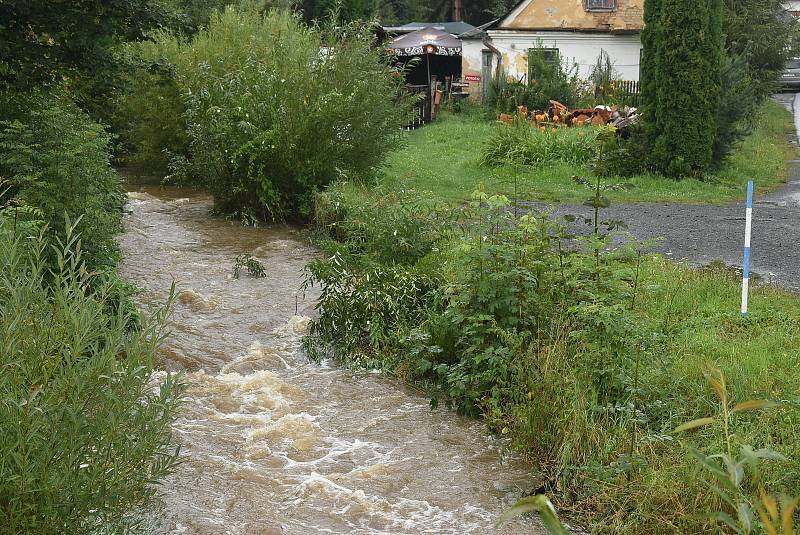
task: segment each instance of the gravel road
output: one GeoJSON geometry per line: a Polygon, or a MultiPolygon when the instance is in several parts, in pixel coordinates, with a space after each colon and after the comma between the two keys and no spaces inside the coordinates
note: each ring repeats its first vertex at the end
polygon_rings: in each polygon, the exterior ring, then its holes
{"type": "MultiPolygon", "coordinates": [[[[674,204],[668,203],[646,203],[618,204],[604,210],[602,215],[603,219],[617,219],[625,221],[631,234],[641,240],[658,239],[657,251],[667,254],[677,260],[686,260],[694,264],[705,265],[719,259],[729,266],[741,267],[745,220],[745,202],[722,206],[674,204]]],[[[791,161],[789,183],[769,195],[755,197],[754,202],[751,259],[751,270],[767,280],[789,289],[800,290],[800,160],[791,161]]],[[[781,94],[774,97],[795,114],[795,122],[800,133],[800,94],[781,94]]],[[[565,204],[551,207],[555,215],[570,214],[590,216],[592,209],[586,206],[565,204]]]]}

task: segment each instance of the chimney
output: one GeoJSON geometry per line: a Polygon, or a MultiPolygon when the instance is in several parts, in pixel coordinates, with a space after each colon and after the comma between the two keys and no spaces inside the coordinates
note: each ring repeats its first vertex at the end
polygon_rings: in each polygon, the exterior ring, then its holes
{"type": "Polygon", "coordinates": [[[454,0],[453,5],[453,17],[452,17],[454,22],[459,22],[462,20],[461,7],[461,0],[454,0]]]}

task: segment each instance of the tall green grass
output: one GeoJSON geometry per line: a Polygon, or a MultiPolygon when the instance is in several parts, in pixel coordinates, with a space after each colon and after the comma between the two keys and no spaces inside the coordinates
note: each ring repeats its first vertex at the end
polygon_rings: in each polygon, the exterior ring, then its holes
{"type": "Polygon", "coordinates": [[[135,508],[146,504],[156,491],[157,482],[176,466],[178,451],[170,442],[170,428],[178,404],[180,385],[173,376],[156,379],[153,362],[163,335],[164,310],[138,328],[129,308],[119,301],[115,279],[88,271],[73,225],[69,225],[63,242],[49,243],[43,236],[16,233],[0,211],[0,365],[0,533],[20,535],[127,533],[137,525],[129,513],[135,508]],[[44,258],[49,249],[55,257],[52,270],[44,258]]]}
{"type": "Polygon", "coordinates": [[[515,164],[521,166],[548,165],[554,163],[564,163],[576,166],[586,166],[592,161],[599,149],[598,137],[602,129],[596,127],[574,128],[561,128],[535,127],[523,121],[518,121],[506,127],[496,129],[492,136],[485,142],[480,162],[487,167],[515,164]]]}
{"type": "MultiPolygon", "coordinates": [[[[592,180],[593,174],[585,165],[555,161],[527,166],[520,161],[495,169],[482,167],[480,157],[489,141],[509,126],[486,121],[474,114],[442,114],[435,122],[408,134],[406,146],[390,154],[378,183],[390,190],[416,189],[450,202],[461,202],[482,182],[498,193],[514,194],[515,186],[511,176],[517,175],[516,191],[522,199],[562,202],[583,202],[586,192],[572,180],[575,174],[592,180]]],[[[791,114],[777,103],[769,101],[762,105],[752,134],[737,146],[721,169],[700,179],[677,180],[651,175],[640,175],[608,180],[627,184],[626,188],[608,192],[607,196],[614,202],[726,203],[744,199],[747,180],[754,180],[758,191],[763,193],[780,186],[788,177],[787,160],[795,157],[797,151],[786,142],[795,132],[791,114]]],[[[359,194],[359,185],[350,184],[352,194],[359,194]]]]}

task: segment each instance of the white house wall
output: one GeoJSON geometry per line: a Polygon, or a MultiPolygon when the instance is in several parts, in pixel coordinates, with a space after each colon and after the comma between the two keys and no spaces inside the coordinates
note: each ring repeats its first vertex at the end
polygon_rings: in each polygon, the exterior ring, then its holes
{"type": "Polygon", "coordinates": [[[503,67],[508,75],[523,81],[527,81],[527,49],[539,47],[557,48],[562,61],[571,66],[576,63],[580,79],[588,79],[602,49],[608,53],[620,78],[624,80],[639,81],[640,52],[642,48],[640,34],[604,34],[585,32],[568,32],[546,31],[537,32],[508,30],[489,30],[492,44],[503,54],[503,67]]]}
{"type": "Polygon", "coordinates": [[[469,92],[471,96],[476,97],[480,96],[481,92],[481,85],[484,81],[482,77],[482,55],[484,50],[488,50],[485,46],[481,39],[464,39],[462,42],[462,79],[466,80],[467,77],[480,77],[480,81],[473,78],[469,83],[469,92]]]}

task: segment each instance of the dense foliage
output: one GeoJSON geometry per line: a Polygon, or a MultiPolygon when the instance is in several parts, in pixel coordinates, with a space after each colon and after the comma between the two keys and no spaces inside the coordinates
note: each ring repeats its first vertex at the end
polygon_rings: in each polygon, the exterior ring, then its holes
{"type": "Polygon", "coordinates": [[[146,502],[155,492],[154,482],[174,468],[178,452],[169,445],[171,423],[176,410],[179,385],[170,375],[158,386],[153,377],[154,358],[162,335],[163,313],[133,333],[128,328],[133,322],[127,307],[117,301],[117,282],[87,270],[72,226],[60,241],[52,242],[16,225],[10,210],[0,211],[0,363],[0,429],[0,532],[10,534],[71,534],[122,533],[135,522],[127,513],[146,502]],[[44,259],[53,245],[56,254],[55,269],[44,259]]]}
{"type": "MultiPolygon", "coordinates": [[[[295,7],[302,11],[307,21],[320,20],[326,17],[331,9],[338,8],[350,21],[359,18],[367,20],[377,19],[386,24],[401,24],[415,22],[453,21],[453,0],[437,0],[433,2],[426,0],[297,0],[295,7]]],[[[477,26],[490,21],[506,13],[512,6],[509,0],[461,0],[461,20],[477,26]]]]}
{"type": "Polygon", "coordinates": [[[795,490],[800,477],[800,463],[794,445],[800,433],[794,400],[772,414],[741,413],[727,423],[736,435],[730,439],[719,423],[686,440],[704,464],[687,454],[673,430],[693,418],[705,417],[718,405],[703,373],[711,366],[722,367],[728,378],[727,394],[734,399],[795,397],[792,385],[800,328],[795,300],[771,290],[755,290],[750,319],[742,322],[737,308],[737,277],[720,266],[697,272],[638,252],[639,243],[611,249],[613,222],[603,220],[601,207],[607,205],[602,184],[592,184],[593,193],[586,202],[598,210],[585,227],[583,217],[556,221],[479,189],[465,211],[454,210],[415,190],[354,195],[341,187],[319,197],[317,220],[327,255],[308,266],[308,284],[320,284],[319,317],[313,322],[308,343],[312,356],[331,355],[350,366],[383,368],[429,391],[434,404],[443,402],[469,414],[483,416],[493,431],[511,437],[544,474],[543,489],[557,498],[563,511],[581,516],[592,533],[696,533],[714,530],[708,514],[717,511],[736,516],[736,510],[707,487],[703,465],[711,476],[727,469],[714,457],[729,439],[734,450],[767,457],[766,448],[778,451],[755,472],[756,460],[742,467],[752,484],[737,484],[735,498],[753,507],[759,503],[757,483],[775,492],[795,490]]]}
{"type": "Polygon", "coordinates": [[[489,196],[479,189],[466,213],[453,212],[424,199],[414,200],[415,192],[381,197],[369,206],[354,205],[343,198],[320,198],[316,220],[338,240],[328,242],[330,257],[310,263],[308,284],[321,284],[320,318],[313,323],[312,336],[347,361],[366,360],[382,366],[398,358],[406,376],[435,385],[441,398],[467,412],[501,419],[518,372],[517,362],[534,344],[550,344],[570,330],[579,329],[582,335],[574,340],[587,351],[587,358],[603,364],[593,379],[604,395],[617,389],[606,366],[619,357],[628,322],[626,309],[618,304],[630,298],[630,289],[622,280],[629,267],[600,252],[610,237],[598,219],[596,231],[579,240],[585,253],[567,252],[568,229],[536,214],[518,215],[518,209],[502,196],[489,196]]]}
{"type": "Polygon", "coordinates": [[[160,0],[79,0],[69,2],[69,7],[59,0],[4,0],[0,5],[0,82],[23,90],[66,81],[80,84],[81,78],[86,77],[94,84],[115,68],[112,48],[123,41],[140,39],[145,31],[165,21],[167,11],[160,0]]]}
{"type": "Polygon", "coordinates": [[[800,27],[795,19],[786,11],[782,0],[724,0],[725,11],[724,20],[725,49],[732,58],[745,57],[748,69],[746,76],[751,79],[754,93],[763,99],[776,89],[775,82],[788,60],[797,54],[800,27]]]}
{"type": "Polygon", "coordinates": [[[114,235],[121,230],[122,209],[125,199],[116,174],[110,166],[109,135],[84,112],[66,97],[57,93],[36,93],[28,95],[8,91],[0,94],[0,99],[7,119],[0,121],[0,176],[7,181],[5,195],[7,200],[13,197],[16,204],[23,204],[40,209],[51,236],[62,235],[66,229],[68,219],[78,222],[75,230],[81,234],[85,260],[92,269],[115,265],[117,256],[114,235]]]}
{"type": "Polygon", "coordinates": [[[518,106],[525,106],[530,110],[547,110],[551,99],[570,107],[576,105],[581,97],[580,92],[581,88],[577,75],[577,69],[560,60],[556,62],[548,61],[543,50],[539,47],[530,50],[528,59],[530,80],[514,80],[502,72],[491,81],[484,104],[489,114],[495,117],[499,112],[514,113],[518,106]]]}
{"type": "Polygon", "coordinates": [[[180,89],[177,82],[175,67],[163,59],[150,43],[140,43],[125,48],[125,54],[135,68],[124,77],[126,90],[116,95],[113,101],[113,119],[121,141],[116,148],[115,158],[123,164],[157,176],[167,176],[173,158],[188,154],[188,137],[185,115],[186,110],[180,89]]]}
{"type": "MultiPolygon", "coordinates": [[[[308,27],[287,11],[273,10],[263,15],[260,10],[230,7],[223,13],[213,15],[208,28],[200,31],[188,42],[164,32],[158,35],[156,43],[143,46],[145,57],[154,62],[164,57],[175,74],[163,84],[167,105],[176,106],[173,81],[180,92],[189,142],[187,157],[176,168],[176,178],[193,181],[211,191],[219,212],[234,213],[247,220],[277,220],[308,216],[312,194],[339,177],[367,178],[399,140],[400,128],[409,113],[409,103],[401,91],[402,78],[391,66],[381,50],[372,47],[369,29],[359,24],[331,25],[322,28],[308,27]]],[[[178,109],[172,115],[156,124],[176,124],[178,109]]],[[[176,130],[170,126],[169,135],[176,139],[176,130]]],[[[146,116],[157,119],[158,109],[146,116]]]]}
{"type": "Polygon", "coordinates": [[[119,232],[125,196],[110,164],[112,135],[93,118],[113,116],[109,104],[130,66],[120,49],[126,41],[140,39],[152,28],[174,23],[168,0],[6,1],[0,2],[0,264],[0,429],[0,532],[12,534],[61,534],[128,533],[137,522],[131,515],[154,495],[158,481],[176,465],[176,450],[170,446],[170,427],[176,411],[179,387],[172,376],[156,381],[153,362],[162,336],[163,312],[151,321],[140,319],[130,299],[132,287],[119,279],[115,269],[118,256],[115,234],[119,232]]]}
{"type": "Polygon", "coordinates": [[[786,12],[780,0],[755,1],[737,0],[712,1],[704,8],[684,6],[671,0],[646,0],[644,13],[645,27],[642,36],[644,51],[641,72],[646,144],[654,151],[645,166],[671,176],[694,174],[710,165],[719,167],[737,144],[751,131],[756,113],[764,99],[777,88],[776,80],[786,63],[796,52],[799,27],[796,20],[786,12]],[[720,52],[716,42],[724,43],[720,52]],[[713,147],[709,149],[709,139],[713,139],[713,147]]]}
{"type": "Polygon", "coordinates": [[[643,95],[648,121],[647,127],[653,152],[652,163],[656,170],[670,176],[699,175],[711,165],[713,144],[716,135],[720,96],[722,49],[722,0],[707,0],[702,5],[682,0],[651,0],[647,8],[646,23],[652,26],[644,35],[643,95]]]}

